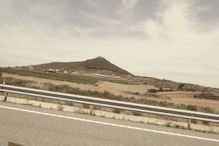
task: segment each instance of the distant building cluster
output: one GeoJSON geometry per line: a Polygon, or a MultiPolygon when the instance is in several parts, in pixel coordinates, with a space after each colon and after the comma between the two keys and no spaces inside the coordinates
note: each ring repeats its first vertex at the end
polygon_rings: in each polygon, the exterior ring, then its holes
{"type": "Polygon", "coordinates": [[[53,69],[49,68],[49,69],[37,67],[34,67],[31,65],[28,66],[16,66],[15,68],[19,70],[23,69],[24,70],[29,70],[41,72],[50,73],[59,73],[57,72],[61,73],[65,73],[66,74],[74,72],[70,70],[70,71],[62,69],[53,69]]]}

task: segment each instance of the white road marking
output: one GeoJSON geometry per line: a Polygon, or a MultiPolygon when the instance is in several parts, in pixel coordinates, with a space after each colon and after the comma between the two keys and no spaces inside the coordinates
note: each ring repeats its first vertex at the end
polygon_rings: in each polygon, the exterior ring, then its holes
{"type": "Polygon", "coordinates": [[[176,136],[188,138],[202,140],[217,142],[219,142],[219,139],[214,139],[202,137],[195,136],[182,134],[169,132],[162,131],[149,129],[136,127],[124,125],[110,123],[98,121],[85,119],[78,118],[67,116],[55,114],[46,113],[42,112],[35,111],[23,109],[10,107],[6,106],[1,106],[0,104],[0,108],[13,110],[25,112],[48,116],[61,118],[74,120],[86,122],[100,124],[109,126],[118,127],[124,128],[137,130],[142,131],[157,133],[162,134],[176,136]]]}

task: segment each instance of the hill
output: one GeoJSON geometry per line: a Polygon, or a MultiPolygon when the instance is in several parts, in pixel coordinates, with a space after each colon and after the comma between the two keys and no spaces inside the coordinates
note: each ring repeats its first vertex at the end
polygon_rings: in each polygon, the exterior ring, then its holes
{"type": "Polygon", "coordinates": [[[104,58],[102,57],[96,57],[98,58],[91,59],[85,60],[87,61],[77,62],[54,62],[43,64],[31,66],[36,70],[46,70],[50,69],[60,71],[66,71],[70,73],[73,72],[79,72],[96,73],[107,74],[126,75],[132,75],[132,74],[125,70],[113,64],[104,58]]]}
{"type": "Polygon", "coordinates": [[[149,77],[136,76],[121,68],[113,64],[101,56],[93,59],[89,59],[85,61],[77,62],[54,62],[31,66],[0,68],[0,71],[7,84],[31,87],[40,86],[44,85],[49,88],[54,87],[54,91],[61,89],[65,90],[70,88],[77,88],[78,95],[82,93],[81,90],[89,96],[93,91],[95,96],[103,95],[104,98],[116,97],[118,100],[131,101],[142,103],[170,107],[194,110],[197,111],[203,111],[213,113],[219,112],[219,89],[201,86],[193,84],[176,82],[168,80],[149,77]],[[31,81],[29,83],[25,80],[31,81]]]}
{"type": "MultiPolygon", "coordinates": [[[[27,75],[45,78],[62,80],[76,82],[91,83],[95,83],[100,80],[102,81],[107,79],[107,81],[113,80],[113,82],[120,82],[132,84],[139,84],[147,86],[153,86],[149,92],[153,93],[165,94],[162,96],[167,96],[165,93],[182,92],[183,97],[186,92],[193,92],[192,98],[219,100],[219,89],[202,86],[193,84],[177,82],[172,81],[163,79],[159,79],[151,77],[146,77],[136,76],[121,68],[113,64],[104,58],[102,57],[98,57],[93,59],[89,59],[85,61],[77,62],[54,62],[43,64],[31,66],[15,67],[16,70],[8,68],[1,68],[0,71],[10,73],[15,73],[23,75],[27,75]],[[46,74],[42,72],[56,72],[62,74],[52,74],[54,73],[46,74]],[[88,75],[88,78],[84,77],[88,75]]],[[[129,90],[124,92],[130,92],[129,90]]]]}

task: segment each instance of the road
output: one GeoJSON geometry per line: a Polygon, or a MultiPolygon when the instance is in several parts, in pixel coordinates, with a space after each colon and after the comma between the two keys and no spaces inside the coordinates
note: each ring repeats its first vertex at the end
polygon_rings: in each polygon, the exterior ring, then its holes
{"type": "Polygon", "coordinates": [[[76,146],[74,145],[81,146],[91,145],[100,146],[114,146],[112,145],[121,146],[143,146],[147,145],[154,146],[183,146],[187,145],[198,146],[219,146],[219,135],[172,128],[125,121],[104,118],[67,112],[44,109],[36,107],[0,102],[0,146],[7,146],[8,141],[14,142],[26,146],[76,146]]]}

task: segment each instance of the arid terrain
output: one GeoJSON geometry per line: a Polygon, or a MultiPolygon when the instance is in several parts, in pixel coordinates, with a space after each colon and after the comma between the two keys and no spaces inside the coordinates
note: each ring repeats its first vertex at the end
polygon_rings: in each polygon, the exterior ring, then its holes
{"type": "Polygon", "coordinates": [[[219,109],[219,102],[214,100],[193,98],[195,94],[199,94],[201,92],[185,91],[181,91],[161,92],[157,92],[157,97],[154,96],[149,94],[148,91],[150,89],[156,89],[158,88],[152,85],[143,85],[145,84],[139,85],[133,85],[116,83],[104,81],[100,81],[94,85],[90,84],[75,83],[71,82],[55,80],[40,78],[35,77],[18,75],[14,74],[7,73],[3,73],[2,77],[7,78],[12,78],[25,80],[34,81],[39,85],[43,83],[51,83],[57,85],[67,85],[74,88],[78,88],[82,90],[86,90],[102,92],[107,91],[113,94],[118,96],[121,95],[125,97],[134,97],[138,99],[147,99],[159,101],[164,101],[176,104],[184,104],[189,105],[191,104],[199,106],[208,107],[214,108],[218,113],[219,109]]]}
{"type": "Polygon", "coordinates": [[[22,82],[28,81],[29,83],[24,85],[29,87],[36,86],[34,87],[45,89],[45,85],[52,85],[61,86],[65,85],[69,88],[80,90],[80,94],[83,92],[92,92],[91,96],[98,94],[98,97],[104,97],[106,93],[111,96],[120,97],[122,98],[120,100],[132,98],[132,102],[133,101],[137,100],[138,103],[150,104],[168,107],[183,108],[191,110],[208,112],[213,113],[219,113],[219,89],[184,83],[180,83],[167,80],[162,80],[154,78],[148,77],[143,77],[135,76],[127,71],[126,71],[111,63],[104,58],[100,57],[95,58],[87,60],[83,62],[57,63],[51,63],[39,65],[30,66],[26,66],[11,68],[1,68],[2,76],[9,84],[22,84],[22,82]]]}

